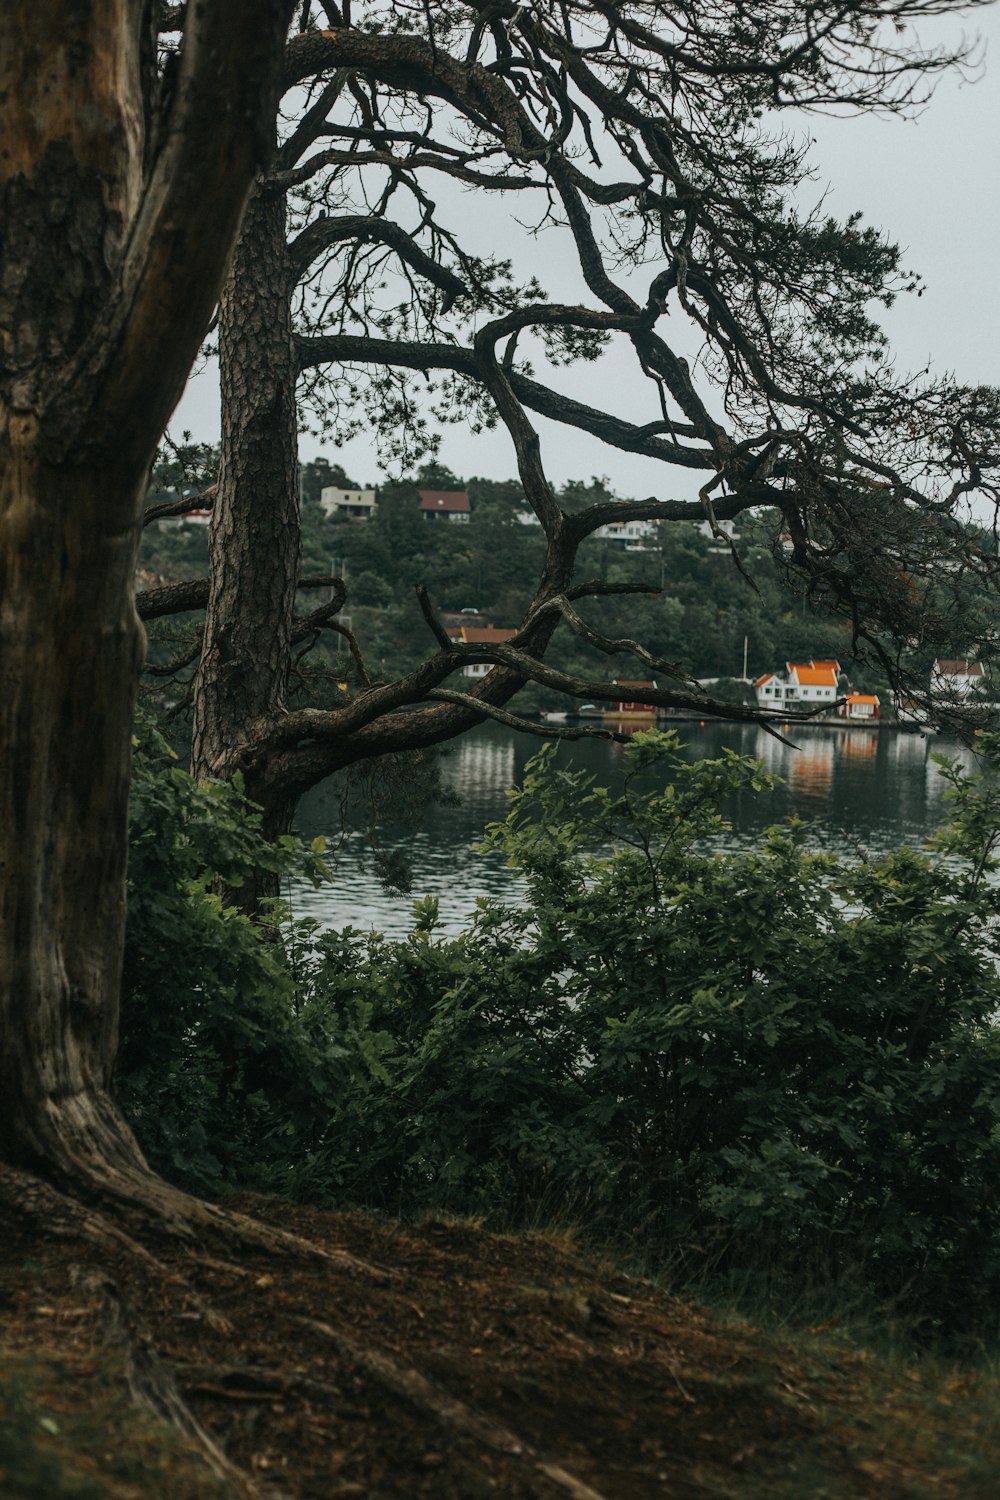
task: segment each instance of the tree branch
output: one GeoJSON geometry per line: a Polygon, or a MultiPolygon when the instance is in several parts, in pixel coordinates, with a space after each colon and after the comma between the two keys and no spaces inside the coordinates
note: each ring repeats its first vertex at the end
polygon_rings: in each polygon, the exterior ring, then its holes
{"type": "Polygon", "coordinates": [[[203,609],[207,606],[209,591],[209,579],[203,578],[183,581],[137,592],[135,598],[136,609],[140,619],[145,621],[186,612],[203,609]]]}
{"type": "Polygon", "coordinates": [[[697,685],[697,679],[680,667],[652,654],[638,642],[629,638],[610,638],[596,631],[586,623],[563,594],[548,600],[537,609],[532,619],[545,612],[553,611],[559,613],[578,636],[596,649],[608,655],[632,654],[651,670],[665,672],[676,680],[697,685]]]}
{"type": "Polygon", "coordinates": [[[358,244],[367,242],[386,244],[410,267],[445,293],[443,312],[448,312],[457,299],[468,294],[468,290],[461,278],[428,255],[399,225],[390,220],[371,216],[346,215],[337,217],[323,216],[310,223],[289,245],[289,261],[293,277],[298,280],[312,262],[333,245],[346,241],[358,244]]]}
{"type": "Polygon", "coordinates": [[[175,501],[160,504],[145,508],[141,522],[144,527],[159,519],[186,514],[198,510],[211,510],[214,503],[217,486],[213,485],[207,490],[195,496],[183,497],[175,501]]]}
{"type": "MultiPolygon", "coordinates": [[[[708,470],[716,469],[716,455],[709,449],[686,448],[658,437],[655,432],[668,429],[666,422],[638,426],[558,393],[513,370],[506,372],[512,392],[525,407],[557,422],[589,432],[611,446],[685,468],[708,470]]],[[[296,338],[296,345],[300,370],[329,362],[385,365],[422,371],[449,370],[484,384],[475,351],[448,344],[428,344],[371,338],[363,335],[338,334],[296,338]]],[[[701,506],[690,504],[686,518],[702,519],[701,506]]],[[[670,424],[670,431],[681,431],[682,424],[670,424]]]]}
{"type": "MultiPolygon", "coordinates": [[[[205,608],[208,602],[209,581],[206,577],[183,581],[137,592],[135,598],[136,609],[140,619],[147,620],[205,608]]],[[[342,580],[331,575],[317,575],[299,579],[297,589],[311,589],[323,587],[330,587],[339,592],[339,602],[331,612],[336,613],[343,605],[346,591],[342,580]]],[[[326,605],[321,608],[327,611],[330,606],[326,605]]]]}
{"type": "MultiPolygon", "coordinates": [[[[160,434],[180,393],[198,343],[208,322],[255,172],[265,163],[272,146],[275,87],[293,0],[218,0],[186,9],[178,78],[162,149],[154,161],[132,224],[114,298],[62,379],[62,388],[46,412],[45,437],[57,455],[74,451],[78,463],[92,447],[95,453],[119,452],[123,463],[143,464],[151,433],[160,434]]],[[[107,516],[108,525],[132,526],[135,518],[130,500],[128,514],[107,516]]]]}
{"type": "Polygon", "coordinates": [[[478,718],[485,717],[522,732],[549,739],[554,738],[577,740],[584,738],[594,738],[627,742],[630,736],[623,732],[597,726],[566,726],[551,724],[543,724],[522,718],[472,695],[448,689],[438,688],[430,691],[426,696],[431,699],[457,705],[466,708],[478,718]]]}

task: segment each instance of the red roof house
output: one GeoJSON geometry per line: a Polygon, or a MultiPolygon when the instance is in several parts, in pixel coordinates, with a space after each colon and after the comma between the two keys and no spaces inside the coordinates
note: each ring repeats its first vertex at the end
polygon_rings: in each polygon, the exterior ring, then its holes
{"type": "Polygon", "coordinates": [[[469,495],[467,491],[446,491],[422,489],[418,491],[420,498],[419,508],[426,520],[441,520],[467,523],[470,515],[469,495]]]}

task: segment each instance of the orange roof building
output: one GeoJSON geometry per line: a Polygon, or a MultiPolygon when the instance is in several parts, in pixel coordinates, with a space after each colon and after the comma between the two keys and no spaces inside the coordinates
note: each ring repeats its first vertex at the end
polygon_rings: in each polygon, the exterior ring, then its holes
{"type": "Polygon", "coordinates": [[[786,663],[786,671],[789,681],[800,688],[831,688],[835,697],[840,668],[839,664],[836,660],[825,661],[810,660],[806,663],[786,663]]]}
{"type": "Polygon", "coordinates": [[[837,700],[840,665],[837,660],[811,660],[804,662],[786,662],[784,673],[765,673],[754,682],[758,705],[774,709],[832,706],[837,700]]]}
{"type": "Polygon", "coordinates": [[[880,715],[880,701],[877,695],[850,692],[838,707],[838,713],[840,717],[855,721],[878,722],[880,715]]]}

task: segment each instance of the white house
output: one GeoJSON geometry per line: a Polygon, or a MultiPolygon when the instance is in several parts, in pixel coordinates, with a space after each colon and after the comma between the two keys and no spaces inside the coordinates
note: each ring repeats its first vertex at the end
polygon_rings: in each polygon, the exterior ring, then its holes
{"type": "Polygon", "coordinates": [[[376,508],[376,491],[372,489],[347,489],[329,485],[321,490],[320,503],[324,514],[329,518],[341,518],[370,519],[376,508]]]}
{"type": "Polygon", "coordinates": [[[645,543],[655,537],[656,533],[655,523],[647,520],[612,521],[592,532],[594,537],[602,540],[622,543],[627,550],[645,550],[645,543]]]}
{"type": "Polygon", "coordinates": [[[754,682],[759,706],[776,709],[787,708],[819,708],[825,705],[833,706],[837,698],[840,663],[835,660],[812,660],[804,663],[787,662],[783,673],[766,673],[754,682]]]}
{"type": "Polygon", "coordinates": [[[983,667],[979,661],[968,659],[936,659],[933,664],[931,675],[931,690],[934,695],[954,700],[963,700],[977,692],[984,684],[983,667]]]}
{"type": "Polygon", "coordinates": [[[787,682],[783,673],[769,672],[757,678],[754,682],[758,706],[769,708],[779,709],[794,697],[794,690],[787,682]]]}

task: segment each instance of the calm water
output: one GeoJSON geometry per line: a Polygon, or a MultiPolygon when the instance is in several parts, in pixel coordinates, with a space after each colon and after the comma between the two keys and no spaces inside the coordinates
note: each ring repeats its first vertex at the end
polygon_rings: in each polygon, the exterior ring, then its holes
{"type": "MultiPolygon", "coordinates": [[[[354,831],[342,837],[341,790],[334,782],[317,789],[301,806],[298,830],[309,839],[323,833],[337,850],[334,885],[316,890],[298,883],[289,891],[295,915],[315,918],[324,927],[354,926],[399,935],[407,930],[413,899],[431,894],[439,899],[443,928],[458,931],[479,896],[516,895],[516,883],[499,855],[478,856],[472,848],[488,822],[504,817],[507,790],[519,783],[526,760],[538,749],[538,739],[487,725],[455,743],[442,760],[442,780],[461,799],[456,806],[429,805],[417,833],[388,828],[378,834],[383,849],[405,852],[414,873],[410,895],[386,894],[373,868],[367,835],[354,831]]],[[[849,851],[859,844],[875,852],[921,841],[941,820],[943,785],[929,754],[939,750],[972,766],[973,754],[956,741],[885,731],[804,728],[794,731],[795,750],[753,726],[714,725],[703,727],[681,725],[684,753],[691,761],[713,756],[725,746],[761,760],[782,783],[772,794],[744,794],[726,809],[734,828],[726,843],[732,848],[755,838],[762,829],[793,814],[815,821],[814,840],[831,850],[849,851]]],[[[604,741],[565,742],[560,753],[564,763],[595,773],[602,783],[613,787],[621,781],[622,746],[604,741]]]]}

